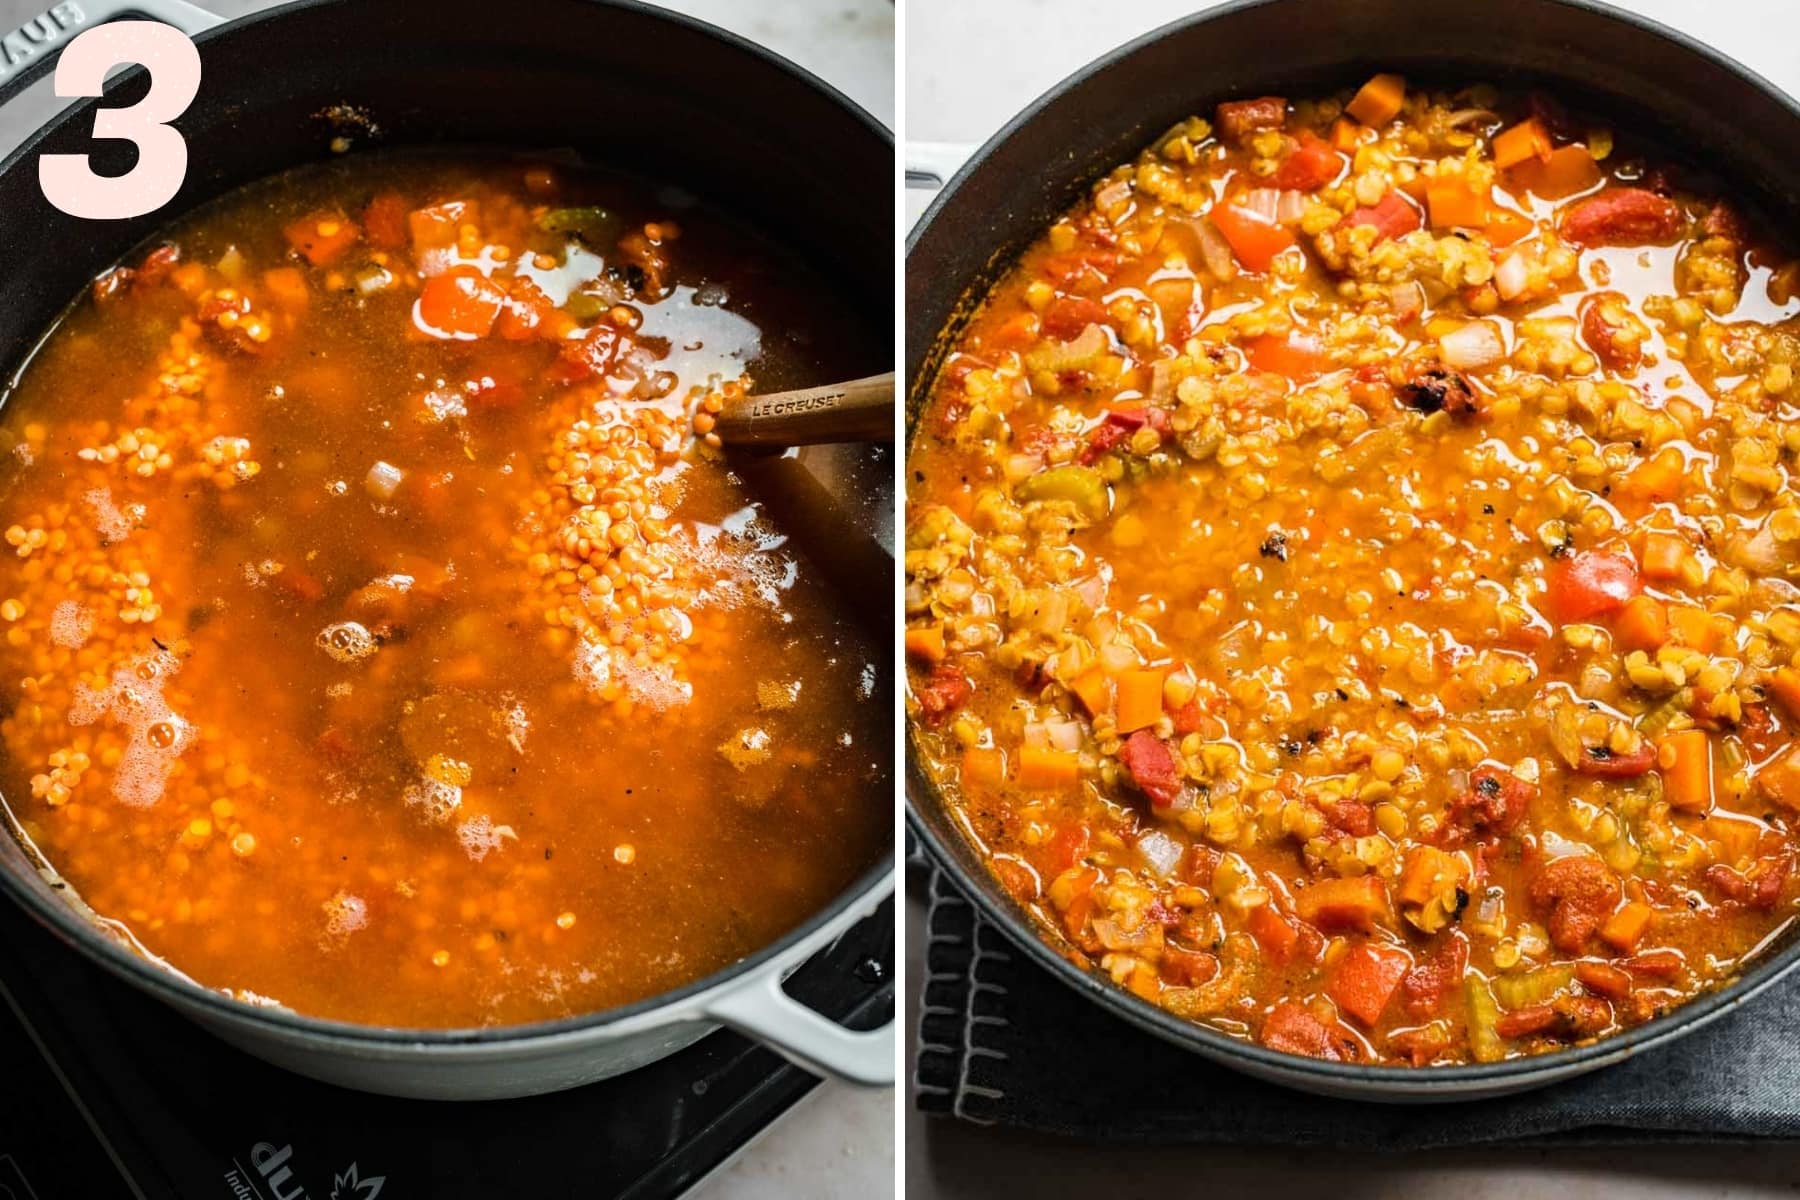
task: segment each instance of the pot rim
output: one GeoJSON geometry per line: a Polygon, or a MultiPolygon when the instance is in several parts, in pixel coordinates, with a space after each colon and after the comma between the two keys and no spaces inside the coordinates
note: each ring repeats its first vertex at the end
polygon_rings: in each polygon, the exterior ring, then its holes
{"type": "MultiPolygon", "coordinates": [[[[988,871],[972,871],[963,855],[974,856],[973,846],[958,834],[958,845],[950,847],[924,815],[928,804],[947,816],[952,810],[919,761],[912,717],[906,718],[906,815],[909,829],[929,848],[932,865],[949,872],[961,892],[1015,945],[1058,980],[1089,998],[1105,1011],[1192,1052],[1305,1088],[1314,1081],[1327,1087],[1453,1101],[1461,1092],[1529,1086],[1604,1066],[1689,1033],[1745,1003],[1800,964],[1800,919],[1792,919],[1768,940],[1787,938],[1787,944],[1759,959],[1734,978],[1641,1025],[1588,1044],[1494,1062],[1422,1067],[1333,1062],[1277,1051],[1169,1013],[1114,984],[1093,966],[1082,967],[1057,949],[1032,917],[999,892],[988,871]]],[[[1165,38],[1243,11],[1289,4],[1293,0],[1232,0],[1170,21],[1089,61],[1026,105],[974,151],[938,193],[909,232],[906,243],[908,266],[919,241],[969,179],[997,150],[1034,122],[1045,108],[1165,38]]],[[[1599,0],[1546,0],[1663,40],[1720,71],[1736,76],[1786,111],[1800,132],[1800,101],[1729,55],[1661,22],[1599,0]]],[[[908,380],[909,393],[925,385],[925,375],[908,380]]],[[[926,339],[942,338],[945,330],[925,330],[926,339]]],[[[964,318],[960,309],[949,318],[952,327],[964,318]]]]}
{"type": "MultiPolygon", "coordinates": [[[[682,986],[623,1005],[569,1017],[512,1025],[446,1028],[417,1028],[366,1024],[311,1016],[285,1008],[254,1005],[202,985],[150,955],[136,953],[105,935],[69,902],[54,894],[40,870],[37,886],[0,865],[0,891],[94,962],[163,1001],[242,1025],[258,1026],[290,1035],[360,1047],[506,1048],[597,1034],[623,1034],[646,1027],[692,1018],[709,993],[751,976],[781,969],[818,949],[822,939],[873,907],[893,888],[895,854],[891,844],[886,854],[801,923],[753,953],[682,986]]],[[[587,4],[630,12],[681,28],[793,79],[826,97],[889,148],[893,146],[893,132],[837,88],[769,48],[694,17],[635,0],[583,0],[587,4]]],[[[216,25],[192,38],[200,49],[249,27],[313,9],[349,5],[352,0],[294,0],[216,25]]],[[[16,170],[52,132],[91,113],[107,95],[71,103],[35,129],[0,163],[0,175],[16,170]]],[[[140,70],[135,68],[108,84],[108,92],[140,70]]],[[[16,370],[22,370],[34,349],[25,345],[16,370]]],[[[34,849],[20,848],[27,860],[42,857],[34,849]]],[[[15,841],[9,828],[0,835],[15,841]]]]}

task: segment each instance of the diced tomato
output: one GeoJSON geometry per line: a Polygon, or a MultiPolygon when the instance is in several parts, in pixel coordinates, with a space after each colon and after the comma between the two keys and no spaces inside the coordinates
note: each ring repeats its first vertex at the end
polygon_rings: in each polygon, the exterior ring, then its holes
{"type": "Polygon", "coordinates": [[[472,340],[484,337],[491,331],[507,298],[504,287],[470,267],[459,267],[425,280],[415,307],[415,325],[430,336],[447,339],[472,340]]]}
{"type": "Polygon", "coordinates": [[[1638,749],[1628,754],[1620,754],[1603,747],[1585,747],[1581,760],[1574,768],[1577,773],[1602,778],[1633,778],[1646,774],[1656,765],[1657,751],[1646,738],[1638,749]]]}
{"type": "Polygon", "coordinates": [[[388,191],[379,194],[372,199],[363,214],[364,234],[370,245],[382,250],[401,250],[406,248],[409,234],[408,217],[410,209],[407,200],[398,192],[388,191]]]}
{"type": "Polygon", "coordinates": [[[1297,146],[1280,165],[1271,180],[1275,187],[1311,192],[1323,187],[1335,180],[1344,168],[1345,157],[1328,142],[1309,131],[1303,131],[1299,136],[1297,146]]]}
{"type": "Polygon", "coordinates": [[[1091,278],[1104,282],[1119,268],[1121,260],[1119,253],[1106,250],[1089,249],[1067,251],[1047,256],[1041,263],[1042,272],[1059,287],[1066,288],[1085,278],[1091,278]]]}
{"type": "Polygon", "coordinates": [[[1299,916],[1325,932],[1372,929],[1391,914],[1385,885],[1378,877],[1367,875],[1361,877],[1329,879],[1300,888],[1296,891],[1295,906],[1299,916]]]}
{"type": "Polygon", "coordinates": [[[1628,973],[1609,964],[1591,961],[1583,961],[1576,964],[1575,973],[1577,980],[1587,989],[1610,1000],[1621,1000],[1631,992],[1632,980],[1628,973]]]}
{"type": "Polygon", "coordinates": [[[318,212],[288,224],[284,229],[284,235],[292,247],[315,266],[329,265],[360,238],[360,231],[354,223],[340,214],[329,212],[318,212]]]}
{"type": "Polygon", "coordinates": [[[1365,225],[1374,227],[1378,232],[1377,241],[1400,237],[1422,227],[1423,221],[1420,211],[1399,192],[1391,191],[1376,204],[1355,209],[1337,225],[1337,229],[1344,230],[1365,225]]]}
{"type": "Polygon", "coordinates": [[[1529,897],[1533,905],[1548,911],[1548,929],[1553,946],[1567,954],[1581,954],[1589,939],[1619,904],[1622,889],[1617,878],[1599,858],[1585,854],[1576,854],[1553,860],[1539,871],[1530,884],[1529,897]]]}
{"type": "Polygon", "coordinates": [[[1414,1020],[1428,1020],[1438,1015],[1446,995],[1463,982],[1466,971],[1468,956],[1468,942],[1462,934],[1452,931],[1442,946],[1429,958],[1420,962],[1407,972],[1401,983],[1403,1010],[1414,1020]]]}
{"type": "Polygon", "coordinates": [[[1449,1039],[1447,1034],[1439,1028],[1421,1027],[1396,1032],[1387,1039],[1387,1046],[1393,1052],[1402,1056],[1415,1067],[1429,1065],[1449,1048],[1449,1039]]]}
{"type": "Polygon", "coordinates": [[[1495,1024],[1496,1031],[1502,1038],[1515,1039],[1548,1031],[1558,1023],[1557,1013],[1547,1003],[1524,1007],[1502,1015],[1495,1024]]]}
{"type": "Polygon", "coordinates": [[[1268,96],[1249,100],[1220,103],[1216,110],[1216,123],[1222,136],[1231,141],[1241,142],[1254,132],[1280,128],[1286,123],[1287,101],[1281,97],[1268,96]]]}
{"type": "Polygon", "coordinates": [[[1248,270],[1259,273],[1266,272],[1277,255],[1295,244],[1295,238],[1288,229],[1248,209],[1225,203],[1214,206],[1209,215],[1210,220],[1224,237],[1239,262],[1248,270]]]}
{"type": "Polygon", "coordinates": [[[531,278],[517,275],[510,283],[497,323],[497,333],[505,340],[528,340],[538,336],[546,320],[557,310],[548,297],[531,278]]]}
{"type": "Polygon", "coordinates": [[[1191,951],[1168,945],[1164,950],[1160,963],[1161,973],[1171,984],[1183,987],[1198,987],[1210,981],[1220,973],[1220,961],[1216,955],[1203,951],[1191,951]]]}
{"type": "Polygon", "coordinates": [[[1350,948],[1338,962],[1325,987],[1326,992],[1339,1008],[1368,1027],[1376,1026],[1411,965],[1410,955],[1398,947],[1369,943],[1364,943],[1350,948]]]}
{"type": "Polygon", "coordinates": [[[1625,555],[1607,552],[1581,552],[1557,560],[1548,572],[1545,602],[1551,616],[1560,624],[1578,623],[1617,611],[1644,589],[1636,565],[1625,555]]]}
{"type": "Polygon", "coordinates": [[[157,247],[148,252],[137,267],[130,269],[130,280],[134,288],[151,288],[159,285],[169,277],[180,260],[180,250],[178,244],[169,243],[157,247]]]}
{"type": "Polygon", "coordinates": [[[1053,878],[1078,864],[1087,850],[1091,834],[1085,824],[1073,823],[1061,827],[1041,847],[1040,864],[1047,878],[1053,878]]]}
{"type": "Polygon", "coordinates": [[[414,211],[408,215],[408,225],[415,250],[443,248],[454,244],[458,239],[461,225],[475,220],[475,206],[471,201],[453,200],[431,205],[414,211]]]}
{"type": "Polygon", "coordinates": [[[1272,1009],[1264,1019],[1258,1040],[1267,1047],[1288,1053],[1334,1061],[1346,1061],[1359,1057],[1357,1042],[1345,1031],[1331,1029],[1302,1005],[1294,1002],[1284,1002],[1272,1009]]]}
{"type": "Polygon", "coordinates": [[[1247,929],[1256,940],[1267,958],[1277,965],[1286,964],[1293,955],[1300,936],[1299,930],[1294,923],[1276,910],[1272,904],[1265,903],[1251,910],[1246,922],[1247,929]]]}
{"type": "Polygon", "coordinates": [[[1146,729],[1139,729],[1130,736],[1120,748],[1119,759],[1134,785],[1148,797],[1156,807],[1167,807],[1180,792],[1180,777],[1173,756],[1166,743],[1146,729]]]}
{"type": "Polygon", "coordinates": [[[578,339],[564,341],[557,361],[549,371],[550,379],[560,383],[572,383],[607,374],[617,360],[630,346],[629,339],[618,329],[609,323],[603,322],[594,326],[578,339]]]}
{"type": "Polygon", "coordinates": [[[1611,188],[1573,205],[1561,217],[1560,230],[1566,240],[1584,246],[1627,246],[1669,243],[1680,233],[1683,222],[1681,210],[1673,201],[1643,188],[1611,188]]]}
{"type": "Polygon", "coordinates": [[[1524,818],[1531,802],[1537,794],[1537,788],[1504,768],[1491,764],[1481,764],[1470,774],[1469,789],[1452,800],[1451,817],[1452,824],[1473,834],[1506,834],[1512,832],[1524,818]]]}
{"type": "Polygon", "coordinates": [[[1312,381],[1331,369],[1331,361],[1320,338],[1294,330],[1284,335],[1267,334],[1247,340],[1243,347],[1248,362],[1256,369],[1280,375],[1297,383],[1312,381]]]}
{"type": "Polygon", "coordinates": [[[1143,405],[1117,407],[1109,412],[1103,422],[1089,433],[1079,458],[1080,464],[1089,465],[1129,440],[1137,431],[1147,425],[1165,438],[1172,427],[1168,413],[1160,408],[1143,405]]]}
{"type": "Polygon", "coordinates": [[[1105,324],[1109,318],[1106,308],[1096,300],[1083,297],[1061,296],[1049,303],[1043,314],[1041,328],[1046,335],[1061,341],[1067,341],[1079,336],[1090,324],[1105,324]]]}
{"type": "Polygon", "coordinates": [[[1635,978],[1645,978],[1661,980],[1671,980],[1679,977],[1685,969],[1685,960],[1678,951],[1663,949],[1637,954],[1623,960],[1622,965],[1625,971],[1635,978]]]}
{"type": "Polygon", "coordinates": [[[973,686],[963,672],[951,664],[946,663],[938,666],[915,692],[927,724],[937,724],[950,714],[961,708],[973,696],[973,686]]]}

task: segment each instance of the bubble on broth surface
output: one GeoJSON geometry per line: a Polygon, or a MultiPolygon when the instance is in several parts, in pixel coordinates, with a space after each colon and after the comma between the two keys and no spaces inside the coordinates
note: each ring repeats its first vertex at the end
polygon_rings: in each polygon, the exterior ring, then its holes
{"type": "Polygon", "coordinates": [[[122,509],[114,503],[110,489],[104,488],[95,488],[84,493],[83,500],[88,505],[103,543],[110,544],[123,540],[133,531],[142,515],[142,505],[132,505],[122,509]]]}
{"type": "Polygon", "coordinates": [[[326,934],[332,938],[341,938],[364,928],[368,921],[367,903],[360,897],[340,890],[324,903],[323,907],[326,917],[326,934]]]}
{"type": "Polygon", "coordinates": [[[57,605],[52,614],[49,629],[53,643],[66,648],[77,649],[83,646],[93,634],[93,616],[75,600],[65,600],[57,605]]]}
{"type": "Polygon", "coordinates": [[[462,789],[458,786],[435,779],[423,778],[407,788],[404,799],[408,806],[418,808],[429,820],[439,823],[447,822],[461,805],[462,789]]]}
{"type": "Polygon", "coordinates": [[[616,676],[623,684],[628,695],[639,704],[655,710],[660,710],[685,704],[691,699],[693,692],[692,684],[676,679],[672,666],[664,662],[641,664],[631,661],[622,661],[614,665],[616,676]]]}
{"type": "Polygon", "coordinates": [[[113,793],[122,803],[143,808],[159,801],[175,761],[193,741],[193,727],[170,707],[163,690],[166,678],[177,670],[180,662],[166,650],[134,657],[115,670],[107,687],[98,690],[85,682],[77,684],[67,718],[70,725],[85,726],[106,717],[125,729],[129,741],[114,771],[113,793]]]}
{"type": "Polygon", "coordinates": [[[351,663],[367,657],[377,649],[377,643],[370,631],[358,622],[344,621],[327,626],[318,634],[317,645],[339,663],[351,663]]]}
{"type": "Polygon", "coordinates": [[[483,815],[464,822],[457,827],[458,838],[469,857],[475,861],[481,861],[493,850],[500,848],[506,840],[517,840],[517,835],[509,825],[495,825],[488,816],[483,815]]]}

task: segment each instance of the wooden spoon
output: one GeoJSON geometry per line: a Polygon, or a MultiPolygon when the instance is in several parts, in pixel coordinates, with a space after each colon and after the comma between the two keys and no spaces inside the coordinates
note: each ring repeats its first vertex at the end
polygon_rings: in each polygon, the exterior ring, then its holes
{"type": "Polygon", "coordinates": [[[714,431],[725,445],[748,446],[790,446],[845,442],[892,442],[894,435],[895,401],[895,376],[892,372],[846,382],[784,392],[746,395],[729,401],[716,416],[714,431]]]}

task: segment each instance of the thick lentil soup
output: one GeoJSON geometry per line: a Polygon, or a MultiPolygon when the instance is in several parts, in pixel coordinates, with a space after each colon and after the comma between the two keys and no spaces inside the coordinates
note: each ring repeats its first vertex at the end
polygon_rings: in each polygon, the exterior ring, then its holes
{"type": "Polygon", "coordinates": [[[1182,125],[1098,183],[993,290],[952,349],[912,435],[906,597],[916,745],[1002,885],[1118,984],[1174,1013],[1297,1055],[1387,1063],[1487,1062],[1595,1038],[1644,1022],[1734,975],[1792,921],[1800,763],[1789,737],[1800,716],[1800,500],[1794,489],[1797,265],[1756,238],[1727,193],[1630,148],[1547,98],[1419,91],[1386,74],[1338,98],[1237,100],[1182,125]]]}
{"type": "Polygon", "coordinates": [[[30,839],[94,910],[198,982],[313,1015],[409,1027],[515,1023],[600,1009],[670,989],[759,948],[810,915],[876,860],[890,839],[889,748],[871,648],[705,438],[722,389],[791,386],[868,370],[871,348],[829,289],[776,247],[683,196],[564,164],[398,156],[309,168],[233,195],[181,225],[138,263],[106,274],[45,340],[7,400],[0,488],[0,672],[9,687],[0,783],[30,839]]]}

